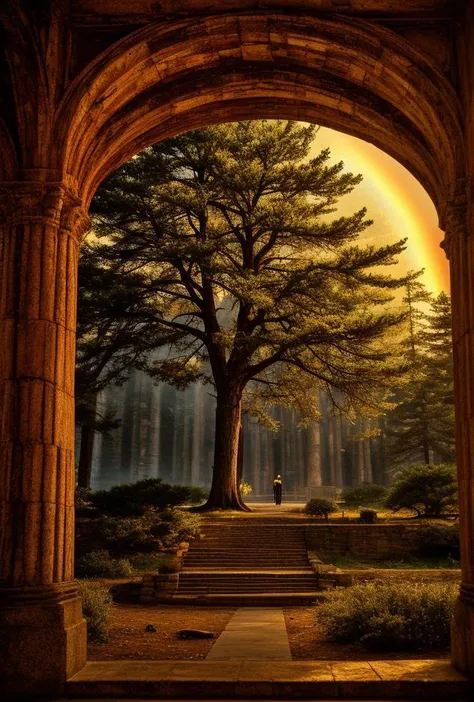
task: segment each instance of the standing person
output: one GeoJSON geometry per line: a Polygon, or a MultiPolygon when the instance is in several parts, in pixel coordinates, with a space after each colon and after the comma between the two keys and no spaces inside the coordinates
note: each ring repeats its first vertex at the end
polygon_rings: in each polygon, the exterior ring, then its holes
{"type": "Polygon", "coordinates": [[[277,475],[276,479],[273,482],[274,501],[276,505],[281,505],[282,495],[282,483],[281,476],[277,475]]]}

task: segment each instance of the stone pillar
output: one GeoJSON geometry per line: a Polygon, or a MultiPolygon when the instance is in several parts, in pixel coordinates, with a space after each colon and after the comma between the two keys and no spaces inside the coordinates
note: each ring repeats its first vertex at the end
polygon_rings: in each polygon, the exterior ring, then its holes
{"type": "Polygon", "coordinates": [[[464,199],[461,195],[459,200],[449,205],[441,216],[441,225],[446,233],[444,247],[450,262],[453,332],[454,378],[456,422],[456,456],[459,490],[459,511],[462,581],[452,625],[452,663],[460,670],[474,678],[474,303],[474,218],[469,216],[464,199]]]}
{"type": "Polygon", "coordinates": [[[86,221],[79,202],[63,184],[15,183],[1,187],[3,267],[0,285],[0,669],[0,688],[8,694],[61,694],[66,678],[84,666],[86,656],[86,627],[73,577],[75,464],[74,459],[74,384],[77,275],[79,238],[86,221]]]}

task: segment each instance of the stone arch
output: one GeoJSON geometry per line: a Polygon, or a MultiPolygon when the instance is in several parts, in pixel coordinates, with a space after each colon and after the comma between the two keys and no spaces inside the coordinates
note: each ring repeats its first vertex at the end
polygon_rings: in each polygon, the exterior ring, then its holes
{"type": "MultiPolygon", "coordinates": [[[[86,210],[99,182],[139,150],[167,136],[215,122],[253,118],[280,117],[320,123],[370,141],[406,166],[430,194],[446,232],[446,249],[451,262],[455,358],[458,470],[460,489],[462,586],[453,629],[452,662],[474,678],[472,633],[474,629],[473,487],[474,483],[474,371],[471,340],[474,328],[473,276],[472,165],[469,159],[471,78],[464,56],[459,92],[467,109],[463,115],[457,94],[434,61],[403,38],[373,21],[351,17],[354,3],[348,1],[345,15],[329,14],[330,0],[323,3],[327,11],[314,15],[314,2],[278,2],[287,12],[235,11],[182,17],[167,14],[157,23],[154,9],[147,25],[135,30],[125,22],[127,34],[89,62],[63,93],[70,76],[65,66],[71,37],[67,4],[47,3],[56,14],[48,19],[44,10],[30,21],[24,12],[11,26],[10,71],[13,86],[8,127],[0,121],[0,145],[5,155],[0,174],[3,272],[0,299],[0,401],[2,412],[0,491],[3,499],[0,534],[0,578],[1,582],[0,627],[14,632],[6,666],[0,673],[12,691],[37,689],[45,694],[63,694],[65,679],[85,664],[85,625],[73,580],[74,470],[74,352],[78,249],[81,233],[87,226],[86,210]],[[20,668],[14,651],[21,652],[20,668]],[[35,636],[28,635],[34,621],[35,636]]],[[[474,26],[468,14],[465,40],[457,33],[467,47],[474,26]]],[[[170,0],[165,5],[179,12],[187,3],[170,0]]],[[[210,13],[218,2],[203,0],[210,13]]],[[[227,9],[240,4],[226,1],[227,9]]]]}
{"type": "Polygon", "coordinates": [[[257,117],[281,116],[321,123],[370,141],[402,162],[426,188],[439,210],[454,197],[457,182],[464,172],[460,108],[453,88],[428,58],[401,38],[382,27],[355,19],[339,18],[323,19],[305,15],[275,15],[264,11],[237,15],[218,15],[147,26],[121,40],[95,59],[71,85],[58,111],[55,125],[56,145],[52,151],[51,167],[63,170],[87,205],[99,183],[105,176],[145,146],[179,132],[214,122],[257,117]]]}

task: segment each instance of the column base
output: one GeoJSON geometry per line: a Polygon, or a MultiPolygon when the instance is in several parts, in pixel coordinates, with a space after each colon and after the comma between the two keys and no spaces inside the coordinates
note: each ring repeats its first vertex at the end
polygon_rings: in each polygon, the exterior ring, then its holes
{"type": "Polygon", "coordinates": [[[474,680],[474,585],[462,583],[460,590],[460,595],[457,601],[455,612],[451,626],[451,659],[453,666],[470,678],[474,680]]]}
{"type": "Polygon", "coordinates": [[[85,665],[87,652],[87,627],[82,615],[82,605],[74,583],[33,587],[0,588],[0,689],[11,699],[36,696],[60,697],[63,693],[65,682],[85,665]]]}

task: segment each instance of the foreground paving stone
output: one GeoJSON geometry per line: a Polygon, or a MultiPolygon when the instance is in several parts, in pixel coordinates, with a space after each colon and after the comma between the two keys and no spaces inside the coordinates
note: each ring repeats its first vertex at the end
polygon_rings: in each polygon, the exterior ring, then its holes
{"type": "Polygon", "coordinates": [[[66,692],[70,697],[130,699],[148,698],[165,699],[195,698],[262,699],[345,699],[466,700],[472,700],[474,691],[471,683],[446,662],[429,660],[407,661],[336,662],[324,661],[241,661],[237,660],[219,661],[121,661],[90,662],[77,674],[68,681],[66,692]]]}
{"type": "Polygon", "coordinates": [[[274,660],[291,661],[291,655],[283,610],[279,608],[241,608],[234,614],[210,651],[206,658],[210,660],[274,660]]]}

